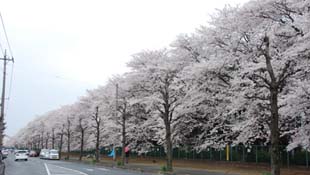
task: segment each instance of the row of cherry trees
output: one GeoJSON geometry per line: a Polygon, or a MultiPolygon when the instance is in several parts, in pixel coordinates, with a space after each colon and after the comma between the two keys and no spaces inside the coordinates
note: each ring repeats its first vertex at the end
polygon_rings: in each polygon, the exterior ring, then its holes
{"type": "Polygon", "coordinates": [[[164,145],[166,149],[168,170],[172,170],[172,147],[188,147],[201,150],[209,146],[216,148],[222,148],[229,144],[271,144],[272,170],[273,175],[280,174],[279,159],[279,145],[288,145],[288,149],[293,149],[300,146],[306,149],[310,149],[310,2],[306,0],[257,0],[249,2],[242,7],[235,7],[227,6],[213,15],[212,19],[208,24],[197,29],[195,33],[179,35],[169,48],[151,51],[143,51],[134,55],[128,66],[132,69],[128,73],[114,77],[105,85],[94,90],[89,91],[75,103],[47,113],[39,117],[30,123],[15,136],[13,140],[15,144],[24,144],[39,148],[48,147],[56,147],[63,150],[62,144],[66,141],[67,151],[88,148],[94,148],[98,151],[101,146],[123,146],[123,153],[125,145],[129,144],[131,148],[141,152],[147,151],[149,147],[156,145],[164,145]]]}

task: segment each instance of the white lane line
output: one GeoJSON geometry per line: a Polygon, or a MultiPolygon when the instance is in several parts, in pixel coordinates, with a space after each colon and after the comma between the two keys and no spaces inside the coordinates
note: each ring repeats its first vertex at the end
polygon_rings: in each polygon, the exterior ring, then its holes
{"type": "Polygon", "coordinates": [[[98,168],[98,170],[107,171],[111,171],[109,169],[103,168],[98,168]]]}
{"type": "MultiPolygon", "coordinates": [[[[85,173],[80,171],[68,168],[55,165],[53,165],[53,166],[67,170],[72,171],[79,174],[84,175],[89,175],[85,173]]],[[[48,175],[50,175],[49,173],[48,175]]]]}
{"type": "Polygon", "coordinates": [[[47,175],[51,175],[50,170],[49,171],[48,167],[46,163],[44,163],[45,168],[47,172],[47,175]]]}
{"type": "Polygon", "coordinates": [[[95,171],[92,169],[85,168],[85,170],[93,172],[91,171],[95,171]]]}

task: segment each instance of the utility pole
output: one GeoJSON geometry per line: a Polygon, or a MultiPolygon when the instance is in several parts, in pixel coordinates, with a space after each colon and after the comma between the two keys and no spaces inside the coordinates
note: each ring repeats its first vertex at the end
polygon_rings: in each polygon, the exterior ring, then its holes
{"type": "Polygon", "coordinates": [[[4,118],[5,102],[5,95],[6,79],[6,71],[7,61],[12,61],[14,64],[14,58],[11,59],[7,58],[6,51],[5,49],[4,58],[0,58],[0,60],[2,60],[4,61],[3,68],[3,79],[2,90],[1,105],[0,122],[0,147],[4,146],[3,145],[3,142],[5,126],[4,118]]]}

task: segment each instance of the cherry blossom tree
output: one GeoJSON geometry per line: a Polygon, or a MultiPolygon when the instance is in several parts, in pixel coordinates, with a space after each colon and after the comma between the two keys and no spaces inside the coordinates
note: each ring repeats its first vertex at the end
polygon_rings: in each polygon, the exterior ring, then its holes
{"type": "Polygon", "coordinates": [[[133,59],[128,65],[132,68],[136,83],[135,87],[139,93],[140,97],[139,99],[139,103],[146,104],[153,112],[153,117],[158,117],[162,119],[161,124],[163,124],[164,128],[165,135],[164,140],[166,145],[167,157],[167,170],[172,172],[172,132],[171,128],[175,119],[175,112],[176,108],[180,105],[180,101],[181,95],[179,87],[179,83],[177,80],[178,76],[178,72],[182,69],[181,65],[177,64],[173,58],[169,57],[169,52],[165,50],[158,51],[147,51],[136,54],[133,59]]]}
{"type": "Polygon", "coordinates": [[[280,132],[279,123],[281,116],[286,117],[281,112],[280,108],[285,107],[284,101],[295,88],[295,80],[304,76],[302,69],[306,60],[309,51],[304,50],[309,41],[308,34],[309,23],[306,22],[310,12],[303,7],[310,5],[303,1],[283,1],[266,0],[264,1],[252,1],[240,9],[234,9],[228,8],[223,10],[217,18],[212,23],[214,32],[213,39],[226,65],[231,67],[233,78],[232,88],[240,92],[235,91],[235,98],[237,95],[245,100],[243,107],[247,107],[247,120],[254,120],[258,117],[263,117],[270,129],[271,159],[271,173],[274,175],[280,175],[280,154],[279,150],[280,132]],[[257,107],[259,111],[255,110],[257,107]]]}

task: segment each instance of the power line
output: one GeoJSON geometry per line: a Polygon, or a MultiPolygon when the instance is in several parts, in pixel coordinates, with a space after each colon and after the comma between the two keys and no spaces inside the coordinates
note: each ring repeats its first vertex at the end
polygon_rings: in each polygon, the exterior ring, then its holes
{"type": "Polygon", "coordinates": [[[2,45],[0,41],[0,48],[3,55],[4,57],[4,50],[2,45]]]}
{"type": "Polygon", "coordinates": [[[9,94],[8,98],[10,99],[12,87],[13,78],[14,68],[14,63],[12,64],[11,73],[10,81],[9,90],[9,94]]]}
{"type": "Polygon", "coordinates": [[[1,12],[0,11],[0,16],[2,24],[2,25],[4,32],[5,36],[8,46],[11,56],[13,60],[14,63],[13,53],[12,52],[11,46],[9,42],[6,30],[2,16],[1,12]]]}
{"type": "MultiPolygon", "coordinates": [[[[4,50],[2,45],[0,41],[0,48],[3,55],[4,57],[4,50]]],[[[1,15],[1,14],[0,13],[0,15],[1,15]]]]}

